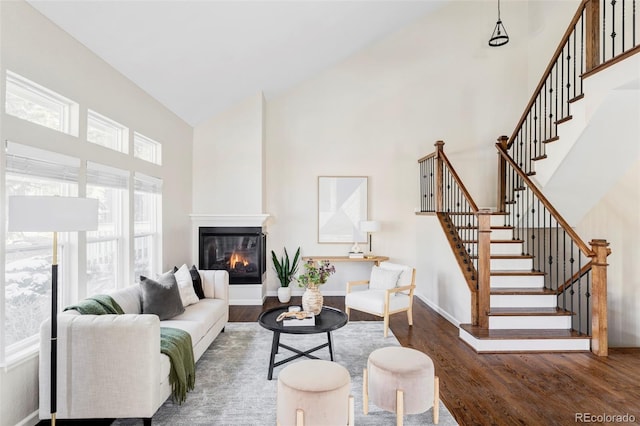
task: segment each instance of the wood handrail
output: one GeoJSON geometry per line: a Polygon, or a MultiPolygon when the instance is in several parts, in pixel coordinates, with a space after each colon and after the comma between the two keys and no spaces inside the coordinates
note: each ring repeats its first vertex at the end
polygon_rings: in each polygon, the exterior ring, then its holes
{"type": "Polygon", "coordinates": [[[434,152],[432,153],[427,155],[423,157],[418,160],[418,163],[420,163],[427,160],[428,159],[436,157],[437,153],[438,152],[434,152]]]}
{"type": "Polygon", "coordinates": [[[567,280],[556,290],[556,294],[561,294],[569,288],[584,275],[590,271],[592,267],[592,261],[588,261],[580,270],[575,273],[567,280]]]}
{"type": "Polygon", "coordinates": [[[450,173],[459,186],[468,202],[474,213],[478,212],[478,208],[464,184],[449,161],[445,153],[441,151],[442,160],[447,166],[450,173]]]}
{"type": "Polygon", "coordinates": [[[562,229],[570,236],[581,251],[588,257],[592,257],[596,254],[591,249],[578,235],[569,225],[566,221],[542,193],[529,178],[519,167],[502,147],[498,144],[495,145],[499,153],[526,184],[531,190],[540,200],[547,209],[553,216],[562,229]]]}
{"type": "Polygon", "coordinates": [[[573,27],[581,17],[584,9],[591,0],[582,0],[575,14],[567,28],[560,42],[546,68],[536,88],[521,117],[516,126],[514,131],[509,139],[508,148],[512,146],[513,142],[536,100],[546,81],[548,76],[564,48],[565,45],[569,37],[574,31],[573,27]]]}

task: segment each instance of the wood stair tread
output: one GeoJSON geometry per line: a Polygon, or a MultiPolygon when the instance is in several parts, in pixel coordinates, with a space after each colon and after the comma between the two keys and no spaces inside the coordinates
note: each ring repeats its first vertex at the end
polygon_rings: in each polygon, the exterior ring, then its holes
{"type": "Polygon", "coordinates": [[[491,270],[490,273],[491,276],[544,276],[545,274],[544,272],[536,271],[528,271],[508,270],[491,270]]]}
{"type": "MultiPolygon", "coordinates": [[[[517,255],[503,254],[499,254],[497,255],[492,255],[491,254],[490,259],[533,259],[533,255],[517,255]]],[[[469,256],[473,259],[477,259],[479,255],[472,255],[474,256],[469,256]]]]}
{"type": "Polygon", "coordinates": [[[545,288],[530,287],[530,288],[490,288],[490,294],[495,295],[556,295],[557,293],[551,289],[545,288]]]}
{"type": "MultiPolygon", "coordinates": [[[[489,242],[494,243],[522,243],[525,241],[521,240],[492,240],[489,242]]],[[[477,240],[462,240],[463,243],[477,243],[477,240]]]]}
{"type": "MultiPolygon", "coordinates": [[[[512,230],[515,228],[512,226],[503,226],[500,225],[496,226],[491,226],[490,229],[503,230],[512,230]]],[[[478,226],[456,226],[457,229],[468,229],[477,230],[478,228],[478,226]]]]}
{"type": "Polygon", "coordinates": [[[491,329],[483,328],[469,324],[461,324],[460,327],[477,339],[497,339],[495,340],[512,339],[574,339],[578,338],[583,339],[591,337],[572,330],[564,329],[491,329]]]}
{"type": "Polygon", "coordinates": [[[541,307],[534,308],[529,307],[525,308],[491,308],[488,314],[490,316],[568,316],[573,315],[573,313],[556,307],[554,308],[539,308],[541,307]]]}

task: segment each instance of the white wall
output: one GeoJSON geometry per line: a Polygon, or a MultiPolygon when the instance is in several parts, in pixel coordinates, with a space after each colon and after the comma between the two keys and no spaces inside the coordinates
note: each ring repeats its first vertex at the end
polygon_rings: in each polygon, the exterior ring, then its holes
{"type": "MultiPolygon", "coordinates": [[[[369,177],[369,218],[382,222],[382,229],[373,236],[373,252],[391,257],[393,261],[416,265],[424,244],[432,244],[428,234],[417,240],[414,210],[419,204],[417,159],[433,150],[436,140],[444,139],[446,151],[481,206],[495,204],[494,186],[497,160],[493,143],[498,136],[512,127],[520,113],[513,105],[524,105],[526,101],[526,32],[526,8],[510,18],[512,43],[500,49],[489,48],[487,42],[495,21],[495,9],[482,2],[451,2],[449,5],[386,38],[268,102],[266,116],[267,212],[273,215],[268,244],[278,253],[285,245],[290,251],[301,245],[304,255],[346,255],[350,245],[317,243],[317,177],[323,175],[363,175],[369,177]]],[[[368,269],[339,263],[337,275],[323,288],[323,292],[344,291],[345,279],[368,277],[368,269]]],[[[274,278],[269,280],[269,289],[273,291],[278,286],[274,278]]],[[[417,270],[419,284],[426,276],[425,271],[417,270]]]]}
{"type": "Polygon", "coordinates": [[[264,204],[263,187],[264,183],[263,126],[264,99],[260,93],[236,105],[225,112],[210,119],[194,128],[193,149],[193,213],[220,214],[250,214],[263,213],[264,204]]]}
{"type": "MultiPolygon", "coordinates": [[[[59,152],[87,160],[101,163],[127,170],[137,170],[163,179],[163,270],[190,259],[190,230],[188,215],[191,209],[191,160],[192,128],[24,2],[4,2],[0,3],[0,28],[2,80],[4,86],[4,70],[11,70],[80,103],[81,117],[86,117],[86,109],[90,108],[162,143],[164,163],[161,167],[146,163],[84,141],[82,135],[86,134],[86,119],[81,119],[79,139],[3,114],[1,118],[0,141],[9,140],[59,152]]],[[[13,425],[27,419],[26,423],[36,422],[36,417],[27,418],[37,410],[37,357],[0,371],[0,425],[13,425]]],[[[4,199],[4,185],[0,185],[0,193],[4,199]]]]}
{"type": "Polygon", "coordinates": [[[640,347],[640,263],[637,258],[640,251],[640,242],[637,237],[640,233],[640,174],[640,161],[637,161],[609,192],[594,206],[575,229],[587,242],[593,239],[605,239],[609,242],[612,252],[608,259],[608,319],[609,345],[613,347],[640,347]]]}

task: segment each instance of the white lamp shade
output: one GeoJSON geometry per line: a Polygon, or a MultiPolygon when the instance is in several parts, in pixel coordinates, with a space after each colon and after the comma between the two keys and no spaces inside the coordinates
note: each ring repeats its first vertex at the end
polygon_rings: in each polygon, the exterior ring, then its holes
{"type": "Polygon", "coordinates": [[[359,226],[361,232],[367,232],[369,233],[376,232],[380,230],[380,223],[377,221],[361,221],[359,226]]]}
{"type": "Polygon", "coordinates": [[[98,200],[90,198],[50,196],[10,196],[8,200],[8,231],[37,232],[59,232],[96,230],[98,226],[98,200]]]}

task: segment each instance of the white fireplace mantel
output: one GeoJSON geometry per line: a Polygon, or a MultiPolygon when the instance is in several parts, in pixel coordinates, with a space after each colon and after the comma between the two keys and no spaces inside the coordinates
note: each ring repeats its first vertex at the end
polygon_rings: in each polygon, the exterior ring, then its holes
{"type": "Polygon", "coordinates": [[[194,227],[207,226],[264,226],[270,215],[268,214],[190,214],[191,222],[194,227]]]}

